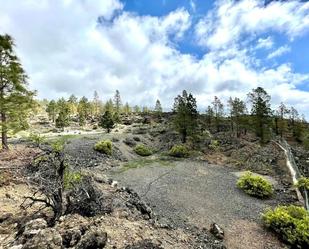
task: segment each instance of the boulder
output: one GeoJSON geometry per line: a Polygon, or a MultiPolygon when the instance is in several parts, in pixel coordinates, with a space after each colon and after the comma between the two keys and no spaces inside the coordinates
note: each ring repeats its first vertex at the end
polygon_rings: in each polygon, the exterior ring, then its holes
{"type": "Polygon", "coordinates": [[[99,229],[93,229],[88,231],[87,231],[76,246],[76,249],[100,249],[105,247],[107,240],[107,233],[99,229]]]}
{"type": "Polygon", "coordinates": [[[13,214],[11,213],[5,213],[1,215],[0,216],[0,223],[2,223],[13,217],[13,214]]]}
{"type": "Polygon", "coordinates": [[[146,240],[142,240],[134,244],[126,246],[125,249],[162,249],[164,248],[159,245],[154,243],[151,240],[147,239],[146,240]]]}
{"type": "Polygon", "coordinates": [[[123,141],[125,144],[131,147],[134,147],[136,145],[136,141],[132,138],[130,137],[126,137],[123,141]]]}
{"type": "Polygon", "coordinates": [[[23,237],[26,239],[32,238],[33,236],[37,234],[42,230],[46,228],[47,228],[47,223],[44,219],[40,218],[29,221],[25,224],[24,228],[23,237]]]}
{"type": "Polygon", "coordinates": [[[66,248],[74,246],[80,241],[82,234],[80,230],[81,229],[76,228],[72,228],[72,229],[65,230],[61,232],[61,236],[62,238],[63,244],[66,248]]]}
{"type": "Polygon", "coordinates": [[[51,228],[47,228],[42,230],[41,230],[35,235],[32,238],[27,240],[25,244],[23,245],[22,249],[62,249],[62,238],[58,232],[55,229],[51,228]]]}
{"type": "Polygon", "coordinates": [[[214,223],[212,223],[210,227],[210,232],[217,238],[222,240],[224,237],[224,231],[218,224],[214,223]]]}

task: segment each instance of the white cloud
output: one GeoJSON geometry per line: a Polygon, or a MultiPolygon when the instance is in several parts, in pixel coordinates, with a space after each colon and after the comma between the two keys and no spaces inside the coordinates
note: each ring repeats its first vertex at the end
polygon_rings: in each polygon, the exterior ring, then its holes
{"type": "Polygon", "coordinates": [[[283,46],[282,46],[277,49],[271,53],[267,56],[267,59],[272,59],[276,57],[280,57],[282,55],[291,51],[291,48],[289,46],[285,45],[283,46]]]}
{"type": "Polygon", "coordinates": [[[193,12],[197,11],[196,10],[196,4],[194,0],[190,0],[190,5],[193,12]]]}
{"type": "MultiPolygon", "coordinates": [[[[67,97],[72,93],[81,96],[91,97],[96,89],[104,100],[111,97],[116,89],[120,90],[123,101],[127,101],[133,104],[154,105],[156,99],[160,98],[162,103],[166,108],[171,107],[174,97],[184,89],[191,91],[197,97],[199,106],[202,110],[212,101],[214,94],[226,99],[230,96],[237,96],[245,98],[247,93],[254,87],[263,86],[274,96],[274,104],[283,101],[293,103],[309,116],[309,93],[295,88],[309,79],[309,75],[294,73],[292,64],[285,64],[270,68],[256,68],[257,60],[251,55],[252,51],[240,42],[243,27],[233,26],[242,15],[248,18],[250,11],[245,6],[253,8],[253,12],[263,12],[262,8],[253,1],[246,0],[242,3],[219,2],[216,7],[202,22],[208,21],[210,26],[201,26],[201,21],[197,26],[196,30],[207,27],[211,32],[201,32],[199,37],[201,42],[210,48],[201,59],[180,52],[177,48],[177,42],[185,37],[186,33],[192,26],[192,18],[186,9],[178,9],[163,17],[143,16],[123,11],[123,5],[117,0],[91,1],[79,0],[29,1],[10,1],[0,0],[0,33],[7,32],[15,38],[19,54],[30,77],[30,86],[38,91],[40,97],[53,98],[63,96],[67,97]],[[224,35],[222,30],[228,30],[232,31],[224,35]],[[103,16],[99,25],[98,16],[103,16]],[[218,39],[220,47],[214,45],[218,39]],[[221,50],[223,44],[230,44],[221,50]],[[227,17],[223,14],[227,9],[227,17]],[[218,23],[219,27],[211,26],[218,23]],[[232,21],[228,19],[230,14],[232,21]],[[236,10],[241,12],[236,14],[236,10]]],[[[268,5],[286,10],[276,10],[296,20],[287,19],[287,24],[278,25],[277,20],[266,17],[266,21],[273,21],[274,31],[280,27],[296,31],[288,37],[297,37],[299,30],[306,31],[304,25],[298,21],[299,15],[304,17],[303,22],[306,23],[305,9],[307,5],[293,2],[286,7],[282,2],[268,5]],[[292,15],[287,12],[296,10],[292,15]]],[[[260,38],[256,29],[257,24],[247,24],[245,30],[256,34],[257,45],[267,49],[273,48],[272,37],[260,38]]],[[[270,23],[268,29],[272,29],[270,23]]]]}
{"type": "Polygon", "coordinates": [[[309,2],[289,1],[274,1],[265,6],[264,1],[256,0],[246,0],[240,1],[224,0],[222,1],[218,1],[215,8],[210,12],[198,24],[195,31],[199,44],[214,49],[226,48],[232,44],[239,41],[243,35],[253,35],[265,33],[266,31],[275,30],[285,34],[291,39],[293,39],[298,36],[309,30],[309,2]]]}
{"type": "Polygon", "coordinates": [[[270,37],[266,37],[268,38],[259,38],[257,42],[256,48],[259,49],[263,48],[265,49],[269,49],[273,47],[274,43],[273,39],[270,37]]]}

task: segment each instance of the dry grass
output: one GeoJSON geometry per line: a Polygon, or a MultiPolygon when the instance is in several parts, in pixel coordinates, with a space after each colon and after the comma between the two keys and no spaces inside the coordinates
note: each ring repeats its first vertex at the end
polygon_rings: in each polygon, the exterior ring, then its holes
{"type": "Polygon", "coordinates": [[[249,249],[247,248],[254,249],[287,249],[288,247],[278,240],[275,236],[260,225],[255,222],[251,222],[246,220],[239,220],[234,222],[234,223],[230,228],[226,235],[226,244],[229,249],[249,249]]]}
{"type": "Polygon", "coordinates": [[[32,158],[33,158],[40,153],[40,149],[36,148],[31,148],[24,145],[16,145],[9,150],[7,151],[0,151],[0,168],[6,168],[21,167],[26,165],[31,162],[32,158]]]}

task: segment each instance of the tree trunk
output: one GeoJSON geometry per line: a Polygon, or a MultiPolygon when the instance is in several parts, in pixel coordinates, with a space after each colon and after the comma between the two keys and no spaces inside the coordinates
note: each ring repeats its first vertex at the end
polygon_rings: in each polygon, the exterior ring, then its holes
{"type": "Polygon", "coordinates": [[[275,117],[275,129],[276,135],[279,135],[279,130],[278,123],[278,119],[279,118],[275,117]]]}
{"type": "Polygon", "coordinates": [[[182,143],[186,143],[187,131],[188,130],[184,130],[181,135],[182,135],[182,139],[181,137],[182,143]]]}
{"type": "Polygon", "coordinates": [[[3,111],[1,114],[1,121],[2,125],[1,136],[2,145],[2,149],[7,150],[9,149],[8,145],[7,136],[7,129],[6,124],[7,118],[6,120],[6,115],[3,111]]]}

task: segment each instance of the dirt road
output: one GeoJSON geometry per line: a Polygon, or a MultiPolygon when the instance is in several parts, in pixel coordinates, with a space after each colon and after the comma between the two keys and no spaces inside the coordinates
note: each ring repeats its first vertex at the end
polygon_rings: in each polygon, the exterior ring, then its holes
{"type": "Polygon", "coordinates": [[[175,162],[162,166],[158,161],[146,166],[127,170],[122,172],[115,170],[110,172],[110,175],[122,185],[132,187],[149,204],[162,220],[175,226],[186,226],[186,224],[195,224],[202,227],[208,227],[214,221],[226,230],[227,244],[230,248],[284,248],[271,234],[263,229],[260,224],[260,217],[261,213],[266,207],[275,205],[277,201],[275,198],[268,200],[260,200],[249,196],[245,194],[236,187],[237,176],[230,168],[214,165],[207,164],[206,162],[196,161],[184,160],[175,162]]]}

